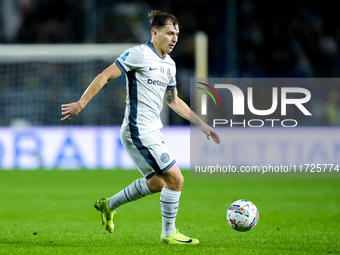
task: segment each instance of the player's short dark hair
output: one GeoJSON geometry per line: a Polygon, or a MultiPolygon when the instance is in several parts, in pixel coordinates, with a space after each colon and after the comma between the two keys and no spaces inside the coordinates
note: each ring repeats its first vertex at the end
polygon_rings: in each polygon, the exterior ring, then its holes
{"type": "Polygon", "coordinates": [[[148,15],[149,18],[150,16],[150,21],[151,29],[156,28],[156,29],[162,27],[166,25],[168,21],[172,22],[172,23],[174,26],[179,25],[178,19],[173,15],[165,12],[162,12],[158,10],[152,10],[148,15]]]}

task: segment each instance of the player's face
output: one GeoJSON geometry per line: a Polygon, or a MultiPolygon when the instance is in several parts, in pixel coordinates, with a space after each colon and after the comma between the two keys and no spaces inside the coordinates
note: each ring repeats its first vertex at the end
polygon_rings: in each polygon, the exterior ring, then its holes
{"type": "Polygon", "coordinates": [[[171,52],[175,46],[178,40],[179,29],[178,25],[174,26],[170,21],[168,24],[163,27],[159,30],[155,31],[154,38],[153,42],[156,49],[160,54],[162,57],[166,54],[171,52]]]}

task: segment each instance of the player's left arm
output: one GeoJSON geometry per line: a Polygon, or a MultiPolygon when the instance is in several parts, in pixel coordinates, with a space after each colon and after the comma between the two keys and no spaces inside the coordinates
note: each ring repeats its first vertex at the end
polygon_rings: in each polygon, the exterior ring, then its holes
{"type": "Polygon", "coordinates": [[[165,99],[168,106],[178,114],[182,117],[186,119],[200,128],[202,132],[206,134],[209,141],[209,139],[210,135],[214,141],[219,144],[220,144],[220,139],[216,131],[197,116],[183,100],[178,97],[178,93],[176,88],[174,89],[167,89],[165,93],[165,99]]]}

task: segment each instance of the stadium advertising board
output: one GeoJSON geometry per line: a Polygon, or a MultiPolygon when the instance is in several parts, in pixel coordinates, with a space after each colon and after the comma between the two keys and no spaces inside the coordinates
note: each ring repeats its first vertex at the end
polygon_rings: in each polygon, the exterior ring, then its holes
{"type": "MultiPolygon", "coordinates": [[[[267,166],[267,173],[271,168],[280,167],[284,170],[288,167],[299,171],[301,166],[305,170],[306,164],[310,164],[310,168],[314,167],[316,171],[323,170],[326,164],[327,170],[332,163],[334,170],[340,161],[340,128],[296,128],[292,129],[280,128],[245,129],[241,128],[229,129],[225,133],[221,127],[217,128],[221,138],[221,145],[216,145],[207,139],[196,126],[190,131],[189,127],[165,127],[163,131],[166,143],[176,159],[178,166],[183,169],[189,169],[191,160],[191,168],[194,172],[198,167],[203,171],[205,166],[214,166],[216,172],[204,173],[210,177],[227,177],[224,172],[218,173],[218,169],[224,166],[231,170],[235,168],[240,169],[241,166],[260,166],[263,172],[267,166]],[[190,145],[190,136],[194,136],[196,141],[191,141],[195,146],[190,145]]],[[[4,170],[19,169],[25,170],[44,169],[117,169],[134,169],[134,165],[122,145],[119,138],[119,127],[33,127],[28,129],[0,128],[0,168],[4,170]]]]}
{"type": "MultiPolygon", "coordinates": [[[[120,141],[120,127],[116,126],[114,127],[35,127],[24,129],[4,128],[0,128],[0,169],[4,170],[19,169],[25,170],[44,169],[118,169],[135,169],[134,165],[120,141]]],[[[174,127],[172,128],[164,128],[165,142],[171,149],[179,164],[183,168],[189,168],[189,128],[174,127]],[[181,141],[181,146],[176,146],[176,141],[181,141]]]]}

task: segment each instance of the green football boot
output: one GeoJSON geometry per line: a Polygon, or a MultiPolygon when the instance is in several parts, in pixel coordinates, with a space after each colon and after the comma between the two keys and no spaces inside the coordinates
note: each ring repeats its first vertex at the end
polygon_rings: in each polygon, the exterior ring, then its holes
{"type": "Polygon", "coordinates": [[[168,244],[188,244],[195,245],[199,243],[199,241],[198,239],[194,239],[186,236],[178,232],[178,230],[175,230],[171,235],[166,237],[162,234],[161,235],[161,242],[168,244]]]}
{"type": "Polygon", "coordinates": [[[113,233],[114,231],[114,227],[113,220],[114,216],[116,213],[116,211],[111,210],[108,205],[108,199],[106,198],[102,198],[96,201],[94,206],[97,210],[101,212],[101,215],[102,223],[105,227],[108,232],[113,233]]]}

